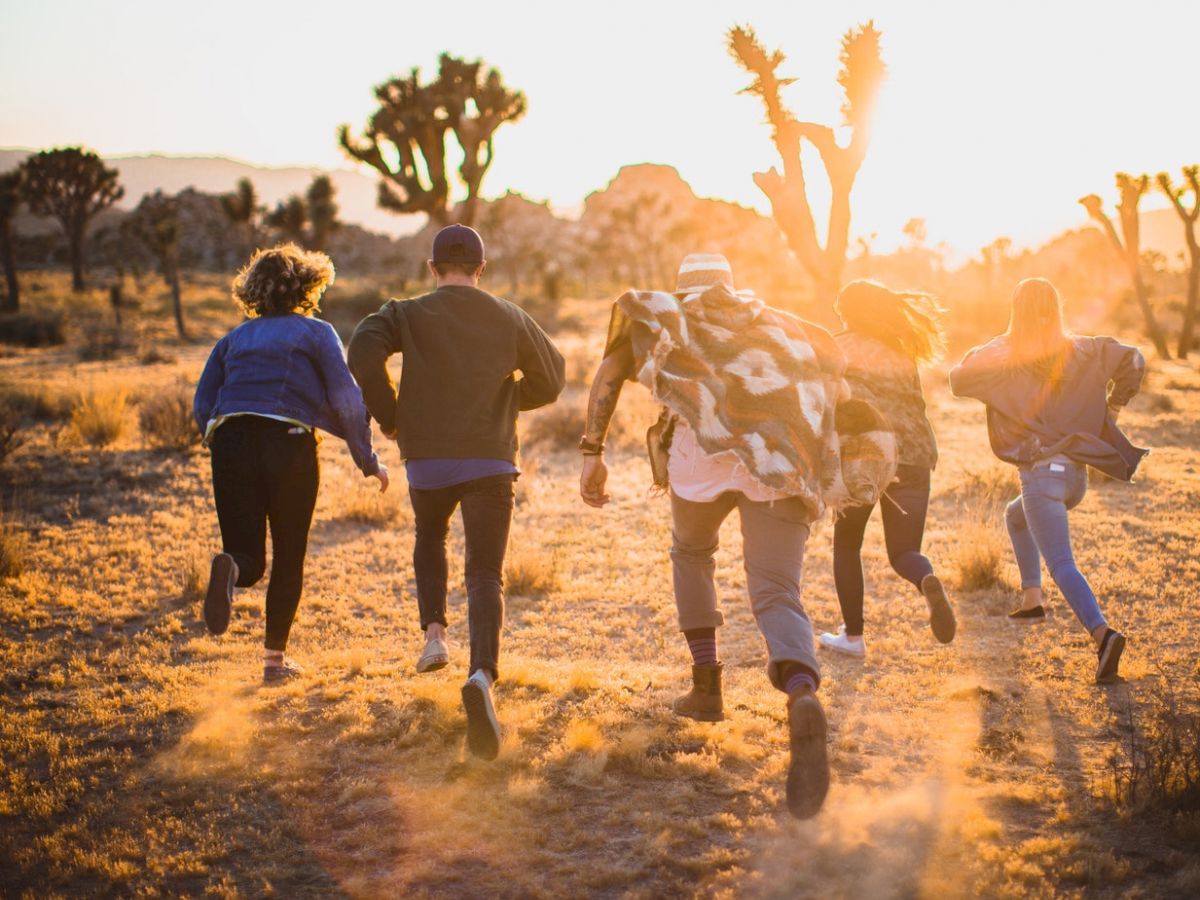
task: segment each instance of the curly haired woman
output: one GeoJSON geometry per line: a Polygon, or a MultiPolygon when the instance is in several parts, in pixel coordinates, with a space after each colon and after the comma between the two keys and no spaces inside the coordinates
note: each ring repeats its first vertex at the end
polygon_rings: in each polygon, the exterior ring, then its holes
{"type": "Polygon", "coordinates": [[[346,365],[341,341],[330,324],[313,317],[325,288],[334,280],[334,267],[327,256],[289,244],[257,251],[233,281],[233,297],[249,319],[216,342],[198,383],[193,406],[194,417],[211,451],[213,490],[224,550],[213,558],[203,615],[210,633],[222,634],[229,625],[234,587],[254,586],[264,574],[266,529],[270,527],[273,555],[266,604],[264,682],[286,681],[303,670],[283,655],[301,595],[307,542],[319,483],[316,428],[345,439],[354,462],[366,477],[378,477],[381,491],[388,489],[388,473],[372,450],[369,420],[362,396],[346,365]]]}

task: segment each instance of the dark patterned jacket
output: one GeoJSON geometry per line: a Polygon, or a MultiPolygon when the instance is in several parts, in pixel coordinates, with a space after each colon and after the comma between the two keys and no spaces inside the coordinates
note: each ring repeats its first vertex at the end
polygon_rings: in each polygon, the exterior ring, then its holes
{"type": "Polygon", "coordinates": [[[851,331],[845,331],[834,337],[847,360],[845,375],[855,399],[864,400],[881,412],[896,433],[898,464],[932,469],[937,465],[938,453],[934,434],[926,414],[926,407],[917,366],[908,356],[876,339],[851,331]]]}

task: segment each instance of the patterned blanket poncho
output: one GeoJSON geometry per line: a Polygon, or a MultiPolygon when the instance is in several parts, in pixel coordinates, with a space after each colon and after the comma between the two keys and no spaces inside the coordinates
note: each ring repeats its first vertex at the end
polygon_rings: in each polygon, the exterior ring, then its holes
{"type": "Polygon", "coordinates": [[[824,509],[874,501],[895,475],[895,438],[875,409],[862,402],[838,403],[850,394],[843,380],[844,357],[829,333],[820,327],[770,307],[754,295],[717,286],[692,295],[629,291],[616,300],[608,347],[627,336],[633,347],[636,379],[651,391],[656,400],[689,422],[701,447],[710,454],[732,451],[758,481],[785,494],[804,499],[816,518],[824,509]],[[853,457],[843,458],[842,444],[853,457]]]}

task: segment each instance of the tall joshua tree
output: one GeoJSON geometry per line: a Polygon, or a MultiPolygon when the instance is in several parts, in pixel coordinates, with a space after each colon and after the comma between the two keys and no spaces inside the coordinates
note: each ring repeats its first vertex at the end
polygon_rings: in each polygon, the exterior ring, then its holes
{"type": "Polygon", "coordinates": [[[782,161],[783,173],[774,168],[754,175],[755,182],[771,202],[773,216],[793,251],[814,281],[819,302],[830,303],[837,293],[846,256],[851,215],[850,194],[869,145],[872,120],[878,93],[887,72],[880,48],[881,34],[871,21],[844,34],[840,56],[841,68],[837,78],[845,96],[840,112],[851,133],[847,145],[840,145],[831,126],[800,120],[781,103],[780,90],[796,80],[775,74],[785,57],[781,51],[767,52],[752,29],[741,25],[728,32],[728,47],[735,60],[756,79],[743,91],[759,96],[764,104],[775,147],[782,161]],[[832,195],[824,248],[818,236],[801,158],[802,140],[814,145],[829,179],[832,195]]]}
{"type": "Polygon", "coordinates": [[[303,196],[293,194],[284,201],[279,202],[275,209],[266,215],[265,220],[266,225],[277,230],[282,238],[302,245],[306,244],[308,216],[307,205],[303,196]]]}
{"type": "Polygon", "coordinates": [[[1177,188],[1173,185],[1170,176],[1165,172],[1158,174],[1156,180],[1159,187],[1170,199],[1183,224],[1189,259],[1186,306],[1177,351],[1178,357],[1185,358],[1193,347],[1193,335],[1198,306],[1200,302],[1200,247],[1196,235],[1196,226],[1200,213],[1200,166],[1192,165],[1183,168],[1184,185],[1177,188]],[[1192,196],[1191,209],[1184,206],[1183,197],[1189,190],[1192,196]]]}
{"type": "Polygon", "coordinates": [[[373,166],[381,175],[378,202],[381,207],[403,213],[424,213],[437,225],[449,224],[452,218],[446,148],[446,133],[452,133],[465,155],[458,173],[468,193],[457,219],[470,226],[476,218],[480,184],[494,157],[493,135],[503,123],[519,119],[526,110],[526,98],[521,91],[507,89],[497,69],[484,70],[482,60],[470,62],[442,53],[436,80],[422,85],[417,67],[407,77],[396,77],[374,88],[379,107],[371,117],[361,138],[354,138],[347,124],[340,128],[339,140],[347,155],[373,166]]]}
{"type": "Polygon", "coordinates": [[[174,316],[180,340],[187,337],[183,316],[179,262],[180,224],[178,199],[159,190],[143,197],[138,206],[127,221],[131,236],[142,244],[153,256],[164,280],[171,290],[174,316]]]}
{"type": "Polygon", "coordinates": [[[328,175],[319,175],[314,178],[306,193],[307,216],[311,225],[310,234],[310,245],[313,250],[327,251],[330,234],[341,225],[338,216],[339,207],[336,202],[336,190],[328,175]]]}
{"type": "Polygon", "coordinates": [[[34,214],[54,216],[59,222],[67,239],[72,265],[73,290],[84,290],[84,254],[87,225],[93,217],[123,197],[125,189],[118,184],[118,170],[107,168],[95,153],[75,147],[46,150],[30,156],[22,164],[25,200],[34,214]]]}
{"type": "Polygon", "coordinates": [[[8,293],[1,308],[6,311],[16,311],[19,307],[19,285],[17,276],[13,242],[12,223],[21,200],[22,172],[18,169],[0,175],[0,259],[3,265],[8,293]]]}
{"type": "Polygon", "coordinates": [[[221,195],[220,199],[222,210],[230,222],[246,234],[248,252],[253,252],[258,242],[258,220],[262,211],[254,185],[249,178],[240,178],[233,192],[221,195]]]}
{"type": "Polygon", "coordinates": [[[1111,245],[1123,262],[1144,318],[1147,333],[1161,359],[1170,359],[1170,353],[1165,337],[1159,326],[1149,299],[1148,291],[1141,270],[1139,224],[1137,207],[1149,186],[1148,175],[1132,176],[1126,173],[1118,173],[1115,177],[1120,197],[1117,208],[1121,226],[1120,236],[1108,215],[1104,212],[1101,198],[1094,194],[1080,198],[1079,202],[1086,209],[1089,216],[1099,224],[1107,236],[1111,245]]]}

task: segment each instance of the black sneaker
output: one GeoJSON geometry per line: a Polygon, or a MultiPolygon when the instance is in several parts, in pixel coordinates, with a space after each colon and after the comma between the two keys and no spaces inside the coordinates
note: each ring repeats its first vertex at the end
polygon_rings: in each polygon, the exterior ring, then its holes
{"type": "Polygon", "coordinates": [[[940,643],[947,644],[952,642],[956,633],[956,620],[943,584],[936,575],[930,574],[923,578],[921,584],[921,592],[926,599],[930,613],[930,627],[935,637],[940,643]]]}
{"type": "Polygon", "coordinates": [[[816,696],[808,691],[803,691],[789,699],[788,715],[791,758],[787,776],[786,793],[788,809],[793,816],[799,819],[810,819],[820,811],[828,791],[830,774],[826,740],[827,722],[822,706],[816,696]]]}
{"type": "Polygon", "coordinates": [[[1126,644],[1126,639],[1122,634],[1110,628],[1106,632],[1097,651],[1098,661],[1096,676],[1096,683],[1112,683],[1118,681],[1118,668],[1120,659],[1126,644]]]}
{"type": "Polygon", "coordinates": [[[467,719],[467,748],[474,756],[487,761],[493,760],[498,756],[500,743],[500,730],[491,699],[489,688],[485,680],[471,676],[461,689],[461,696],[467,719]]]}
{"type": "Polygon", "coordinates": [[[220,553],[213,558],[208,586],[204,601],[203,610],[204,621],[209,632],[214,635],[221,635],[227,630],[231,615],[233,592],[238,573],[238,568],[232,556],[226,553],[220,553]]]}
{"type": "Polygon", "coordinates": [[[1008,618],[1016,620],[1040,620],[1045,619],[1046,614],[1043,606],[1040,604],[1030,608],[1018,608],[1008,613],[1008,618]]]}

